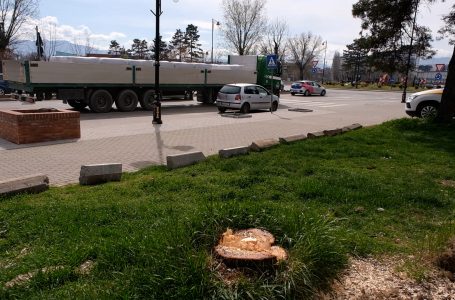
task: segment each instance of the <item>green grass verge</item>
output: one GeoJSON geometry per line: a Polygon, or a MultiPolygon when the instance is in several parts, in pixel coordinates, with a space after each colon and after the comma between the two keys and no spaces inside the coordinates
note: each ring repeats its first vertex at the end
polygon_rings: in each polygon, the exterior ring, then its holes
{"type": "MultiPolygon", "coordinates": [[[[348,255],[418,255],[428,258],[437,253],[454,233],[455,187],[440,182],[455,180],[455,125],[431,125],[420,120],[404,119],[334,137],[309,140],[276,147],[267,151],[230,159],[211,158],[195,166],[169,171],[162,167],[154,167],[124,176],[122,182],[88,187],[71,186],[51,189],[39,195],[23,195],[0,200],[0,298],[107,299],[117,298],[182,299],[301,299],[328,285],[345,266],[348,255]],[[221,276],[218,263],[212,256],[213,247],[227,227],[235,229],[258,227],[267,229],[277,237],[277,243],[289,251],[289,261],[263,273],[251,271],[227,283],[221,276]],[[27,283],[8,288],[4,285],[18,275],[39,270],[46,267],[59,267],[51,272],[39,272],[27,283]],[[80,274],[76,269],[87,260],[95,262],[94,269],[87,275],[80,274]]],[[[420,258],[415,263],[424,264],[420,258]]]]}

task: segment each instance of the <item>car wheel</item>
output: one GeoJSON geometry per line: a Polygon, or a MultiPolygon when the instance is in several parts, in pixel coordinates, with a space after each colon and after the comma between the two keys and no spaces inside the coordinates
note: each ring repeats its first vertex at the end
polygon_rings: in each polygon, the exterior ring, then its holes
{"type": "Polygon", "coordinates": [[[293,96],[295,96],[295,93],[293,92],[290,94],[293,96]]]}
{"type": "Polygon", "coordinates": [[[278,107],[278,102],[274,101],[272,104],[271,109],[273,111],[277,111],[278,107]]]}
{"type": "Polygon", "coordinates": [[[110,111],[112,107],[113,101],[113,99],[111,95],[107,90],[102,89],[94,91],[90,98],[89,106],[90,108],[93,112],[102,113],[106,113],[110,111]]]}
{"type": "Polygon", "coordinates": [[[240,111],[242,113],[246,114],[250,112],[250,107],[249,103],[244,103],[241,108],[240,111]]]}
{"type": "Polygon", "coordinates": [[[123,112],[128,112],[133,111],[136,109],[138,102],[138,97],[136,93],[132,90],[123,90],[118,96],[115,102],[118,109],[123,112]]]}
{"type": "Polygon", "coordinates": [[[424,103],[420,105],[419,104],[418,112],[418,116],[419,116],[424,119],[432,119],[436,117],[438,112],[438,105],[434,103],[424,103]]]}
{"type": "Polygon", "coordinates": [[[305,96],[309,96],[310,94],[311,93],[307,90],[305,90],[304,95],[305,96]]]}
{"type": "Polygon", "coordinates": [[[0,95],[5,95],[5,90],[2,88],[0,88],[0,95]]]}
{"type": "Polygon", "coordinates": [[[68,105],[69,105],[77,110],[81,110],[85,108],[87,105],[86,103],[81,100],[67,100],[68,105]]]}
{"type": "Polygon", "coordinates": [[[224,107],[218,107],[218,111],[221,113],[222,113],[226,112],[226,108],[224,107]]]}
{"type": "Polygon", "coordinates": [[[322,90],[321,94],[319,95],[324,96],[326,95],[326,90],[322,90]]]}

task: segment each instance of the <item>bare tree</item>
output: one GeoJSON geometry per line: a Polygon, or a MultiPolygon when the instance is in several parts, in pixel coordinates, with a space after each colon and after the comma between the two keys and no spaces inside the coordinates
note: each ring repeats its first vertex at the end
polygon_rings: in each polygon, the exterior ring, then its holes
{"type": "Polygon", "coordinates": [[[303,80],[305,70],[315,58],[319,56],[320,52],[323,50],[322,41],[322,37],[313,35],[310,31],[309,33],[303,33],[299,36],[294,37],[288,39],[288,47],[290,52],[291,60],[299,67],[300,75],[303,80]]]}
{"type": "Polygon", "coordinates": [[[276,21],[268,26],[266,35],[267,37],[261,42],[260,49],[261,54],[268,54],[272,53],[280,57],[284,57],[286,49],[285,39],[288,32],[288,24],[284,21],[280,21],[278,18],[276,21]]]}
{"type": "Polygon", "coordinates": [[[229,47],[233,48],[240,55],[248,55],[256,44],[260,41],[266,27],[265,8],[266,0],[223,0],[224,19],[223,34],[229,47]]]}
{"type": "Polygon", "coordinates": [[[8,53],[8,48],[17,42],[17,36],[20,29],[26,22],[28,18],[36,15],[38,8],[39,0],[0,0],[0,58],[3,58],[6,53],[8,53]]]}

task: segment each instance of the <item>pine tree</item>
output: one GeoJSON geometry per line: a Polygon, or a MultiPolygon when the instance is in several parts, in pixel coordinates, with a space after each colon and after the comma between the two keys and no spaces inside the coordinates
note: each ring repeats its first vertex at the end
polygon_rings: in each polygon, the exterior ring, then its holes
{"type": "Polygon", "coordinates": [[[202,49],[200,48],[201,44],[198,43],[200,36],[198,33],[198,27],[192,24],[189,24],[186,29],[185,34],[185,41],[186,47],[188,51],[189,57],[190,62],[203,58],[204,53],[202,49]]]}
{"type": "MultiPolygon", "coordinates": [[[[166,42],[162,40],[162,38],[160,35],[160,60],[168,60],[169,58],[169,50],[168,46],[166,42]]],[[[152,46],[150,47],[150,51],[152,54],[152,59],[155,59],[156,57],[156,52],[155,47],[156,39],[154,39],[153,42],[152,46]]]]}
{"type": "Polygon", "coordinates": [[[182,31],[181,29],[177,29],[169,44],[170,56],[175,59],[177,59],[180,61],[182,61],[185,54],[187,50],[186,45],[186,40],[185,35],[182,31]]]}

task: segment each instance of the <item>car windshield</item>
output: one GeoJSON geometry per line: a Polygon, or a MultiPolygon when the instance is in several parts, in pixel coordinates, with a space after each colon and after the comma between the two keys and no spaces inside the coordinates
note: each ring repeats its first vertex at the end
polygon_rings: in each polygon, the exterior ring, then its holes
{"type": "Polygon", "coordinates": [[[241,89],[240,87],[231,85],[224,85],[220,91],[220,93],[229,94],[239,94],[241,89]]]}

